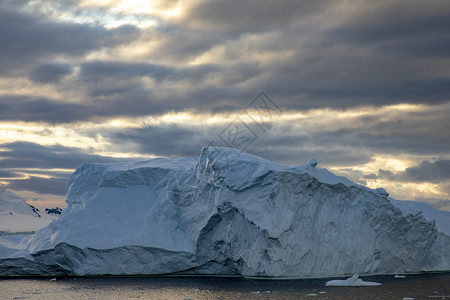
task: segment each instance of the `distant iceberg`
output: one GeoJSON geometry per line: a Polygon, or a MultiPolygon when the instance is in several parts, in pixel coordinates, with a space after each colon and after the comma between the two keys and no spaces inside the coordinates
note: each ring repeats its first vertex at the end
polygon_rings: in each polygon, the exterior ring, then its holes
{"type": "Polygon", "coordinates": [[[318,167],[315,158],[305,165],[285,166],[245,153],[238,153],[228,148],[204,147],[199,158],[159,158],[141,162],[106,164],[83,164],[70,178],[67,191],[67,207],[58,218],[25,241],[21,240],[22,249],[16,249],[16,255],[1,255],[12,249],[0,242],[0,275],[131,275],[154,274],[227,275],[288,278],[344,276],[355,274],[405,274],[413,272],[450,270],[450,237],[437,230],[434,221],[429,221],[421,214],[405,215],[389,201],[385,190],[371,190],[318,167]]]}
{"type": "Polygon", "coordinates": [[[34,206],[28,204],[25,199],[5,189],[0,186],[0,236],[12,235],[21,233],[22,234],[30,234],[36,231],[40,228],[50,223],[55,217],[47,213],[46,211],[42,212],[34,206]]]}

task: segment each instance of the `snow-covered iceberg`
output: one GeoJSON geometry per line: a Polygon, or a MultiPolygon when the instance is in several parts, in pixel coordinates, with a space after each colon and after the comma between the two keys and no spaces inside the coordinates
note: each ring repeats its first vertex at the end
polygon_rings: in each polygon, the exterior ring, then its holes
{"type": "Polygon", "coordinates": [[[387,195],[355,184],[324,169],[317,168],[315,158],[305,165],[291,166],[280,165],[246,153],[238,153],[228,148],[204,147],[199,158],[160,158],[142,162],[110,164],[83,164],[70,178],[67,191],[67,207],[59,218],[40,230],[28,240],[22,251],[27,251],[28,255],[0,260],[0,275],[45,274],[97,275],[104,274],[201,274],[284,277],[313,277],[344,276],[354,274],[388,274],[450,270],[450,237],[438,231],[434,223],[428,221],[420,214],[403,216],[401,211],[392,205],[387,195]]]}

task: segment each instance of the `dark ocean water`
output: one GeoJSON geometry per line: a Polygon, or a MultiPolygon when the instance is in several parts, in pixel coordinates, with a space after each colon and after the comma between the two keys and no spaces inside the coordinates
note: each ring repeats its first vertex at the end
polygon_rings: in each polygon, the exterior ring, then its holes
{"type": "Polygon", "coordinates": [[[0,279],[0,299],[163,299],[177,299],[181,300],[208,299],[367,299],[402,299],[406,298],[423,299],[450,299],[450,273],[433,274],[409,275],[404,278],[395,278],[391,276],[381,276],[361,277],[366,281],[375,281],[383,285],[375,287],[325,287],[325,282],[331,279],[285,280],[261,280],[237,278],[147,277],[96,277],[62,278],[52,279],[48,278],[0,279]]]}

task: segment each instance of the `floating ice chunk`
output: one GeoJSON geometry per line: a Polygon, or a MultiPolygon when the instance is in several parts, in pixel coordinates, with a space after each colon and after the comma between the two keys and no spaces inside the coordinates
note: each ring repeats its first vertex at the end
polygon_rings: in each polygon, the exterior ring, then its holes
{"type": "Polygon", "coordinates": [[[354,274],[353,276],[345,280],[332,280],[327,282],[325,286],[377,286],[381,285],[380,283],[372,282],[366,282],[360,279],[358,274],[354,274]]]}
{"type": "Polygon", "coordinates": [[[394,278],[406,278],[406,276],[402,275],[395,275],[394,278]]]}

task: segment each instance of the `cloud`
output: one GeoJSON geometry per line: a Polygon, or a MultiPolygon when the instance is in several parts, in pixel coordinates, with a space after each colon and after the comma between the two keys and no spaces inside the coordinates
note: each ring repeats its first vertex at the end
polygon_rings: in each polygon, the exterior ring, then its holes
{"type": "Polygon", "coordinates": [[[38,193],[58,195],[64,195],[68,179],[72,172],[83,163],[108,163],[126,160],[96,155],[90,155],[76,148],[65,147],[60,145],[44,146],[35,143],[23,142],[14,142],[16,143],[1,144],[0,148],[4,151],[0,151],[0,169],[5,171],[0,171],[0,176],[6,184],[8,189],[20,191],[32,191],[38,193]],[[70,171],[61,171],[61,169],[70,171]]]}
{"type": "Polygon", "coordinates": [[[431,38],[438,39],[443,35],[447,37],[448,31],[444,29],[450,25],[448,17],[450,10],[445,0],[432,0],[425,3],[418,0],[409,1],[401,0],[373,3],[369,2],[361,5],[357,13],[337,27],[329,31],[330,38],[338,42],[350,42],[360,45],[364,43],[371,43],[388,44],[394,41],[401,42],[407,42],[413,39],[422,38],[434,33],[431,38]]]}
{"type": "MultiPolygon", "coordinates": [[[[304,163],[315,155],[322,166],[349,168],[370,163],[374,156],[412,156],[423,162],[402,173],[391,173],[387,170],[365,175],[347,171],[351,176],[380,181],[389,178],[403,182],[438,182],[443,190],[447,174],[436,163],[448,160],[450,121],[450,77],[445,67],[450,55],[449,31],[450,7],[446,0],[431,0],[426,3],[417,0],[367,1],[315,1],[311,0],[266,2],[254,1],[156,1],[146,9],[134,3],[128,7],[117,6],[117,1],[85,2],[69,1],[0,1],[0,119],[5,124],[36,122],[73,129],[80,136],[99,137],[117,152],[166,156],[197,156],[202,146],[212,141],[221,146],[218,134],[228,125],[209,121],[231,114],[239,114],[260,90],[266,91],[292,118],[275,120],[265,133],[255,127],[258,137],[248,149],[251,153],[286,164],[304,163]],[[107,128],[110,119],[155,120],[164,115],[178,112],[206,115],[209,122],[151,122],[141,127],[107,128]],[[139,20],[149,21],[150,26],[140,26],[139,20]]],[[[0,166],[5,177],[18,187],[22,175],[29,176],[23,185],[35,189],[42,178],[56,179],[51,189],[61,194],[60,180],[69,175],[47,171],[52,168],[74,169],[82,162],[111,162],[115,160],[75,148],[28,143],[23,142],[1,144],[0,166]],[[38,174],[30,168],[40,169],[38,174]]]]}
{"type": "MultiPolygon", "coordinates": [[[[220,134],[228,124],[219,124],[206,126],[198,125],[164,124],[159,125],[149,125],[139,128],[105,130],[102,134],[102,138],[109,141],[110,145],[115,145],[122,152],[134,152],[162,156],[195,156],[199,155],[201,148],[212,143],[215,146],[228,147],[220,138],[220,134]]],[[[337,143],[330,147],[315,144],[311,135],[299,134],[296,129],[278,125],[263,133],[255,123],[247,123],[256,134],[257,138],[245,151],[283,164],[296,164],[305,163],[313,157],[317,157],[323,166],[331,165],[336,166],[355,165],[367,163],[371,158],[371,153],[349,148],[344,142],[337,143]]]]}
{"type": "Polygon", "coordinates": [[[202,147],[207,145],[211,141],[210,139],[213,129],[204,129],[192,127],[174,125],[153,126],[149,125],[141,128],[109,132],[105,137],[109,139],[112,144],[123,145],[123,151],[135,151],[139,153],[161,156],[198,156],[202,147]]]}
{"type": "Polygon", "coordinates": [[[397,177],[405,181],[414,182],[427,182],[438,183],[446,181],[450,181],[450,160],[439,160],[432,162],[427,160],[423,160],[419,165],[408,168],[402,173],[397,174],[397,177]]]}
{"type": "Polygon", "coordinates": [[[36,168],[41,169],[74,169],[83,163],[88,163],[92,162],[103,163],[118,161],[119,159],[102,156],[88,154],[79,149],[61,146],[60,145],[46,146],[28,142],[15,142],[13,143],[1,144],[2,151],[0,153],[0,169],[9,169],[13,168],[24,169],[36,168]]]}
{"type": "Polygon", "coordinates": [[[293,1],[285,0],[274,2],[267,2],[262,5],[261,2],[254,0],[244,2],[236,0],[229,1],[222,0],[218,1],[198,1],[193,5],[188,8],[183,17],[179,22],[185,26],[210,30],[240,34],[250,32],[256,32],[274,29],[279,29],[303,19],[313,16],[326,7],[331,4],[331,1],[315,1],[311,0],[293,1]]]}
{"type": "Polygon", "coordinates": [[[21,175],[16,172],[4,170],[0,170],[0,178],[12,178],[21,177],[21,175]]]}
{"type": "Polygon", "coordinates": [[[41,97],[15,96],[0,95],[0,119],[5,120],[40,121],[52,123],[66,123],[75,122],[88,119],[94,116],[94,112],[89,109],[89,105],[77,104],[41,97]]]}
{"type": "Polygon", "coordinates": [[[49,64],[42,64],[33,69],[30,74],[30,79],[36,82],[43,83],[50,83],[59,81],[63,77],[71,73],[73,69],[70,64],[56,63],[49,64]]]}
{"type": "MultiPolygon", "coordinates": [[[[437,160],[433,162],[426,160],[422,160],[419,164],[405,169],[404,171],[394,173],[388,170],[379,169],[378,175],[372,174],[369,176],[374,179],[384,179],[393,181],[404,182],[408,182],[423,183],[428,182],[438,184],[450,182],[450,160],[437,160]]],[[[446,185],[444,184],[441,186],[445,189],[446,185]]]]}
{"type": "MultiPolygon", "coordinates": [[[[188,7],[177,21],[161,20],[158,26],[140,30],[130,25],[107,30],[103,25],[60,21],[56,18],[42,18],[43,12],[34,15],[11,4],[0,13],[5,15],[1,22],[18,25],[1,33],[0,65],[5,64],[0,76],[10,76],[12,72],[24,73],[37,83],[58,82],[57,90],[61,99],[30,96],[26,99],[13,99],[19,109],[12,109],[8,99],[3,115],[12,112],[11,116],[24,121],[73,122],[101,117],[154,115],[172,111],[195,110],[222,112],[239,110],[260,89],[268,91],[285,109],[298,110],[329,107],[346,109],[357,106],[378,106],[399,103],[415,103],[442,104],[450,99],[450,78],[441,66],[448,56],[418,56],[400,55],[387,47],[397,41],[400,46],[406,36],[428,44],[432,32],[446,33],[438,28],[447,12],[440,1],[423,11],[421,3],[415,2],[394,20],[381,17],[405,3],[398,1],[353,7],[348,3],[327,5],[313,1],[265,3],[224,1],[208,2],[198,1],[188,7]],[[26,105],[37,106],[62,113],[56,114],[37,109],[36,114],[26,114],[26,105]],[[422,26],[416,25],[415,20],[431,20],[437,16],[440,21],[422,26]],[[139,54],[126,56],[126,51],[132,51],[135,44],[139,54]],[[78,104],[68,103],[65,97],[71,98],[77,96],[78,104]],[[57,81],[69,73],[74,75],[62,83],[57,81]],[[96,57],[87,59],[86,55],[96,52],[96,57]],[[391,24],[397,33],[389,34],[391,24]],[[323,27],[317,26],[318,19],[323,21],[323,27]],[[115,46],[128,45],[119,51],[115,46]],[[366,42],[363,38],[372,38],[373,42],[366,42]],[[73,117],[69,116],[65,111],[73,111],[73,117]],[[79,72],[70,72],[79,66],[79,72]],[[14,68],[5,66],[14,63],[14,68]],[[347,9],[353,13],[344,13],[347,9]]],[[[83,20],[80,8],[71,3],[62,5],[73,15],[83,20]]]]}
{"type": "Polygon", "coordinates": [[[94,80],[97,82],[103,78],[112,78],[116,80],[145,77],[150,77],[156,80],[156,82],[161,82],[165,80],[176,81],[186,80],[197,81],[208,74],[221,71],[219,67],[212,65],[202,65],[178,68],[148,63],[137,63],[119,62],[94,61],[81,65],[80,75],[80,79],[87,82],[94,80]]]}
{"type": "Polygon", "coordinates": [[[8,9],[8,6],[3,6],[0,12],[0,53],[0,67],[1,71],[0,76],[11,75],[19,73],[31,65],[42,60],[52,60],[55,56],[64,57],[80,57],[92,51],[114,46],[129,42],[136,38],[139,33],[138,29],[132,26],[128,25],[109,30],[101,26],[46,20],[45,16],[38,14],[32,14],[17,10],[8,9]]]}
{"type": "Polygon", "coordinates": [[[67,178],[44,178],[32,176],[30,178],[24,179],[13,179],[8,181],[7,188],[12,190],[19,191],[30,191],[43,194],[48,194],[64,196],[66,191],[67,182],[67,178]]]}

